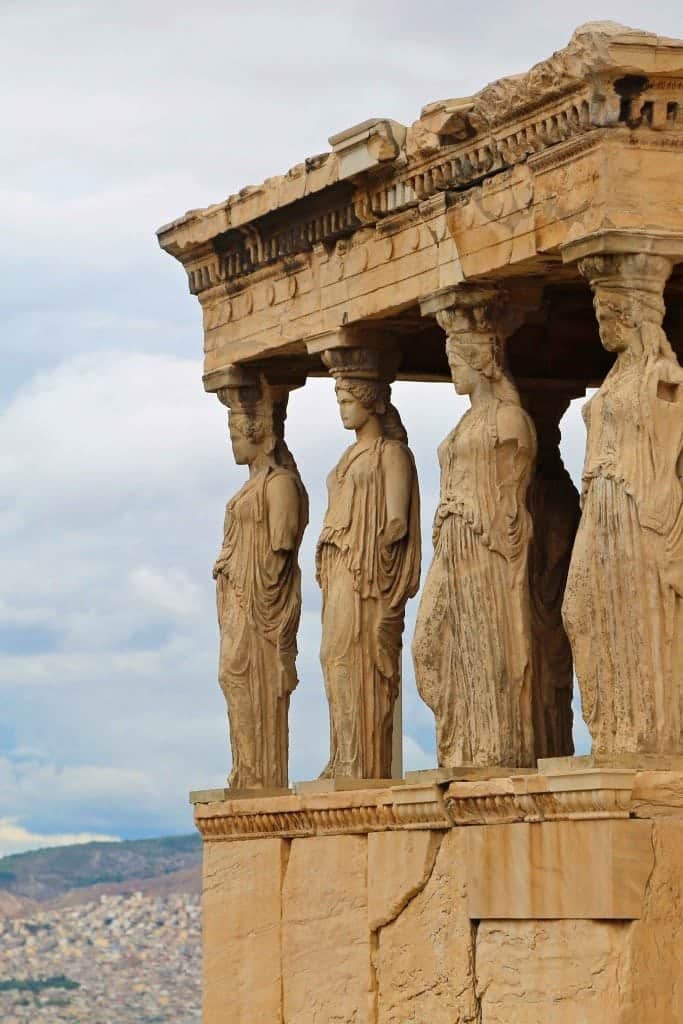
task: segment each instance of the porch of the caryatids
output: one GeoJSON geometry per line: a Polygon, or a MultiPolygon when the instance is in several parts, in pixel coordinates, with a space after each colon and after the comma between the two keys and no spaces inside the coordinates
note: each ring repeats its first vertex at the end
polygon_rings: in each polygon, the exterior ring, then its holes
{"type": "Polygon", "coordinates": [[[533,473],[536,451],[535,428],[504,365],[504,342],[521,320],[506,294],[497,287],[466,284],[431,297],[422,304],[423,313],[433,313],[446,333],[447,354],[456,391],[470,397],[471,407],[438,449],[441,472],[440,499],[433,526],[434,553],[422,596],[413,644],[413,653],[418,691],[436,715],[438,765],[449,768],[468,765],[526,767],[535,764],[532,703],[532,653],[528,565],[532,526],[526,503],[527,489],[533,473]]]}
{"type": "Polygon", "coordinates": [[[533,531],[528,564],[532,658],[532,698],[535,754],[538,759],[571,755],[574,751],[572,702],[574,677],[571,647],[564,626],[561,613],[572,550],[580,517],[579,494],[563,462],[560,450],[560,421],[572,400],[584,391],[554,382],[534,382],[533,386],[520,386],[520,400],[534,422],[538,447],[535,469],[527,491],[527,506],[531,515],[533,531]]]}
{"type": "Polygon", "coordinates": [[[406,601],[418,592],[421,557],[419,494],[416,467],[399,413],[391,401],[391,384],[399,362],[394,353],[373,346],[342,346],[323,349],[322,360],[335,380],[336,397],[343,426],[356,434],[354,443],[346,449],[327,479],[328,504],[316,554],[317,579],[323,595],[321,659],[330,716],[330,757],[322,777],[382,779],[401,772],[395,763],[396,746],[393,735],[400,690],[402,642],[406,601]]]}
{"type": "MultiPolygon", "coordinates": [[[[603,756],[683,753],[683,372],[663,330],[664,288],[673,266],[670,257],[638,251],[584,255],[578,267],[592,288],[602,344],[617,358],[596,395],[583,407],[588,433],[583,478],[582,515],[571,561],[563,614],[572,646],[584,714],[593,742],[593,753],[603,756]]],[[[632,239],[630,248],[639,247],[640,239],[632,239]]]]}
{"type": "Polygon", "coordinates": [[[248,466],[248,479],[227,504],[222,545],[212,573],[216,580],[218,620],[220,633],[219,681],[227,703],[232,761],[228,786],[237,790],[286,788],[288,783],[289,698],[297,684],[297,635],[301,605],[301,585],[298,552],[308,519],[308,498],[293,457],[284,440],[284,426],[290,385],[275,383],[252,371],[234,367],[224,372],[216,393],[229,412],[229,435],[236,464],[248,466]]]}

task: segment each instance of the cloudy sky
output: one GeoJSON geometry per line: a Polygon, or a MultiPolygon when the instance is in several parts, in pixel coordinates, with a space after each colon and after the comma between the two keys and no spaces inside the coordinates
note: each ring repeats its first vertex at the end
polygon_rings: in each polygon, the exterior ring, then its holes
{"type": "MultiPolygon", "coordinates": [[[[408,3],[232,2],[0,0],[0,84],[3,148],[0,176],[0,308],[3,367],[0,382],[0,853],[91,835],[134,837],[190,830],[187,789],[223,785],[229,766],[224,704],[215,679],[217,638],[210,567],[219,545],[224,503],[244,479],[227,450],[224,409],[202,391],[200,314],[181,267],[157,248],[154,229],[190,208],[206,205],[326,149],[328,136],[370,116],[388,116],[409,124],[427,101],[470,93],[496,77],[523,70],[567,42],[575,26],[592,18],[612,18],[666,34],[683,36],[680,0],[557,3],[408,3]]],[[[323,513],[324,477],[346,442],[328,381],[314,381],[292,398],[288,434],[313,502],[302,558],[305,582],[299,688],[293,700],[291,776],[296,780],[316,775],[326,759],[326,712],[317,658],[320,603],[312,572],[312,552],[323,513]]],[[[435,448],[464,408],[446,385],[402,385],[395,389],[419,464],[427,531],[438,492],[435,448]]],[[[406,657],[406,758],[409,768],[433,764],[433,720],[417,699],[406,657]]],[[[577,408],[571,408],[564,429],[565,458],[575,476],[580,472],[584,434],[577,408]]]]}

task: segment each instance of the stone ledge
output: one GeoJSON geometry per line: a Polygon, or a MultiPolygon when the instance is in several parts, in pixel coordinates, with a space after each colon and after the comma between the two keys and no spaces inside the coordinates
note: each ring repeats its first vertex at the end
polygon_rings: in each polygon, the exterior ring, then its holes
{"type": "Polygon", "coordinates": [[[391,788],[310,793],[268,798],[195,802],[195,823],[205,841],[220,840],[235,840],[268,837],[293,838],[328,835],[361,834],[392,829],[448,829],[452,824],[447,814],[440,789],[436,786],[407,786],[402,783],[391,788]]]}
{"type": "Polygon", "coordinates": [[[194,791],[195,823],[205,841],[226,841],[268,837],[293,838],[328,835],[359,834],[394,830],[447,829],[456,826],[501,825],[573,820],[683,817],[683,771],[638,771],[628,768],[574,768],[562,771],[559,765],[550,773],[519,774],[468,781],[438,782],[427,779],[421,784],[411,784],[411,779],[382,787],[352,788],[279,795],[235,795],[229,790],[194,791]]]}
{"type": "Polygon", "coordinates": [[[451,819],[455,825],[501,825],[516,822],[536,822],[572,819],[628,818],[630,814],[635,772],[630,770],[584,769],[549,776],[529,775],[469,782],[453,782],[448,786],[444,798],[451,819]]]}

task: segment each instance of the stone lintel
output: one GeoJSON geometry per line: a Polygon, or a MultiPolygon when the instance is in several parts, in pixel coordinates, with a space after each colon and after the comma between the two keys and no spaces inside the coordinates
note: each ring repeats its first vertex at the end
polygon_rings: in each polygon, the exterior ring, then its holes
{"type": "Polygon", "coordinates": [[[589,255],[628,253],[644,253],[671,258],[674,262],[683,260],[683,233],[673,233],[632,229],[626,230],[602,229],[579,238],[567,242],[560,246],[563,263],[571,263],[589,255]]]}
{"type": "Polygon", "coordinates": [[[493,919],[576,919],[635,920],[643,915],[646,886],[654,865],[651,822],[630,820],[576,821],[506,824],[493,828],[478,826],[468,830],[467,885],[469,917],[476,920],[493,919]]]}

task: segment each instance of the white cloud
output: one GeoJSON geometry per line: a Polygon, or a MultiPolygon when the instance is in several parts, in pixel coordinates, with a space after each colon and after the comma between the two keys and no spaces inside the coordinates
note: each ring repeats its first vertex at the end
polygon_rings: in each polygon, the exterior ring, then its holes
{"type": "Polygon", "coordinates": [[[115,842],[119,841],[118,837],[99,833],[69,833],[42,835],[31,831],[18,824],[15,820],[5,818],[0,820],[0,857],[32,850],[86,843],[96,841],[115,842]]]}
{"type": "Polygon", "coordinates": [[[413,737],[404,733],[403,738],[403,758],[405,771],[415,771],[429,769],[435,767],[435,761],[433,753],[423,750],[413,737]]]}

